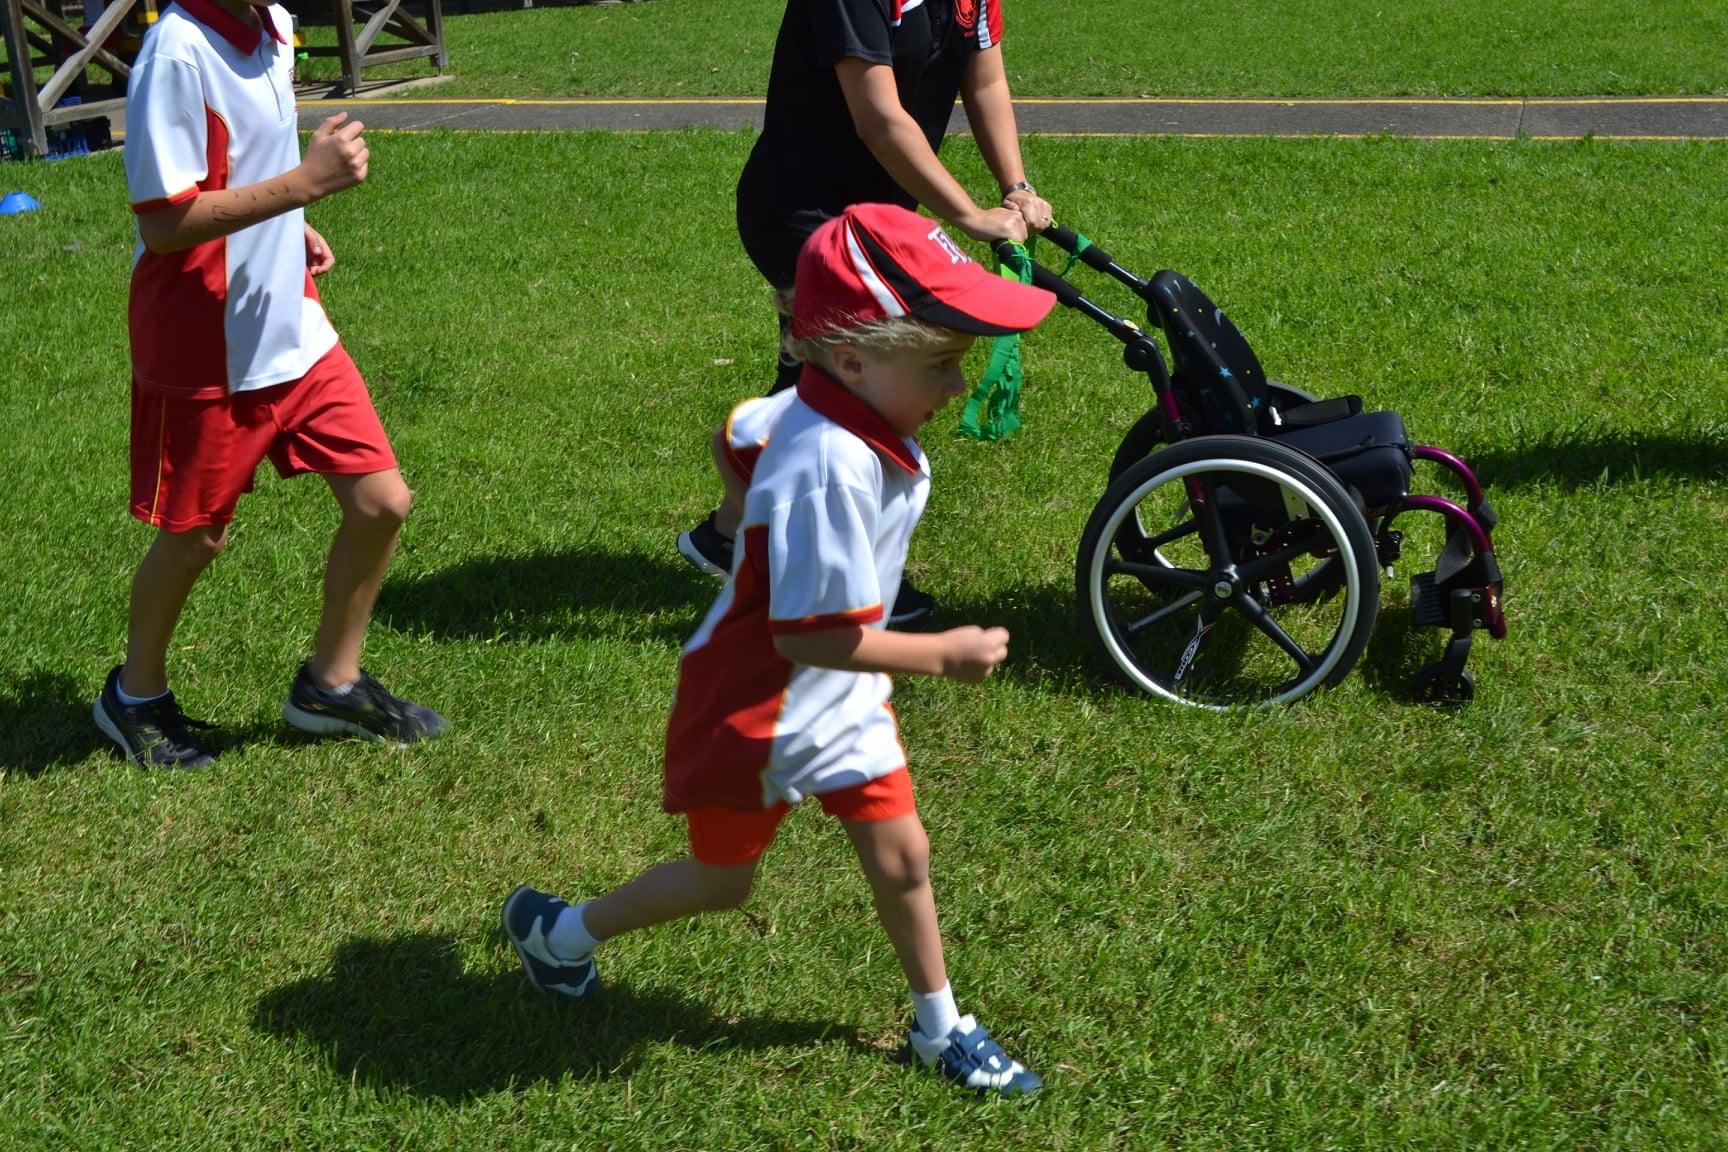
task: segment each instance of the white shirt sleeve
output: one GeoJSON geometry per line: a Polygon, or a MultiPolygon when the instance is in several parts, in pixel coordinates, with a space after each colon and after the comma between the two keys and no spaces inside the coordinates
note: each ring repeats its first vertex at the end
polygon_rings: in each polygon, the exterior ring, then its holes
{"type": "Polygon", "coordinates": [[[194,64],[155,54],[134,71],[127,100],[124,156],[130,201],[135,212],[150,211],[195,197],[198,183],[208,175],[206,106],[200,75],[194,64]]]}
{"type": "Polygon", "coordinates": [[[848,485],[834,485],[808,492],[772,510],[768,527],[769,599],[769,629],[777,634],[873,623],[883,618],[884,609],[873,547],[880,501],[875,493],[848,485]]]}

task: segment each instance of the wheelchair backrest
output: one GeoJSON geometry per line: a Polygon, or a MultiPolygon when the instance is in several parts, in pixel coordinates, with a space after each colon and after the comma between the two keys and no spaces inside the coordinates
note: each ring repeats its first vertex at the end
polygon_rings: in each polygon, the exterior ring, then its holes
{"type": "Polygon", "coordinates": [[[1231,321],[1202,291],[1181,274],[1166,269],[1153,276],[1149,320],[1164,331],[1173,359],[1172,384],[1184,413],[1204,433],[1258,434],[1270,406],[1265,373],[1252,348],[1231,321]]]}

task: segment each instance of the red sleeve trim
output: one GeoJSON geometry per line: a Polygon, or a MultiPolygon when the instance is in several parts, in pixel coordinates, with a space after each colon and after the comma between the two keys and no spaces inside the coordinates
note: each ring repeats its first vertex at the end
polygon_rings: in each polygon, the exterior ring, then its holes
{"type": "Polygon", "coordinates": [[[196,184],[186,189],[164,198],[159,198],[135,203],[130,206],[134,214],[144,214],[161,210],[190,201],[199,195],[201,190],[196,184]]]}
{"type": "Polygon", "coordinates": [[[879,603],[872,606],[847,612],[826,614],[791,620],[770,619],[768,625],[770,633],[776,635],[790,635],[866,625],[884,619],[883,605],[879,603]]]}
{"type": "Polygon", "coordinates": [[[763,451],[763,446],[754,446],[742,449],[736,448],[729,442],[726,448],[727,458],[733,469],[747,485],[752,480],[755,466],[763,451]]]}

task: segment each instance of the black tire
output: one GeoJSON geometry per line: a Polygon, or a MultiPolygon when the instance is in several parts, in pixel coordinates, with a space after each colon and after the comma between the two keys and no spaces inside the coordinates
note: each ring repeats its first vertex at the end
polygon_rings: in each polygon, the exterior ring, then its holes
{"type": "Polygon", "coordinates": [[[1447,675],[1439,661],[1424,667],[1418,674],[1412,686],[1412,694],[1418,702],[1439,707],[1460,707],[1474,700],[1475,682],[1470,672],[1462,669],[1455,675],[1447,675]]]}
{"type": "Polygon", "coordinates": [[[1129,685],[1171,701],[1215,710],[1292,702],[1319,687],[1335,686],[1351,670],[1368,641],[1378,612],[1379,569],[1368,522],[1332,474],[1308,457],[1274,442],[1250,437],[1212,436],[1183,441],[1132,465],[1113,482],[1090,516],[1077,557],[1076,584],[1083,619],[1096,648],[1129,685]],[[1301,580],[1329,565],[1339,573],[1340,593],[1326,600],[1301,599],[1301,580]],[[1213,637],[1200,661],[1202,639],[1213,637]]]}

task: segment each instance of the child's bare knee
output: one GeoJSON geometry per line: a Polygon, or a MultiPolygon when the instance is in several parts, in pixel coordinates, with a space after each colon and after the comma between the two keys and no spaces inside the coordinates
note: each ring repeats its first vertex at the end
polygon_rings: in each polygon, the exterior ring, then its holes
{"type": "Polygon", "coordinates": [[[351,515],[376,528],[392,530],[401,526],[407,518],[412,507],[413,493],[398,476],[357,487],[354,492],[348,510],[351,515]]]}
{"type": "Polygon", "coordinates": [[[900,845],[876,855],[869,870],[871,882],[876,890],[886,893],[898,893],[914,891],[925,886],[929,878],[929,854],[927,841],[921,838],[914,842],[900,845]]]}
{"type": "Polygon", "coordinates": [[[228,539],[227,526],[206,525],[179,532],[162,531],[159,536],[168,554],[174,562],[189,570],[202,571],[225,549],[228,539]]]}
{"type": "Polygon", "coordinates": [[[703,901],[706,907],[715,911],[732,909],[742,906],[747,900],[753,888],[754,868],[753,864],[730,867],[720,867],[709,865],[700,865],[697,873],[703,901]]]}

